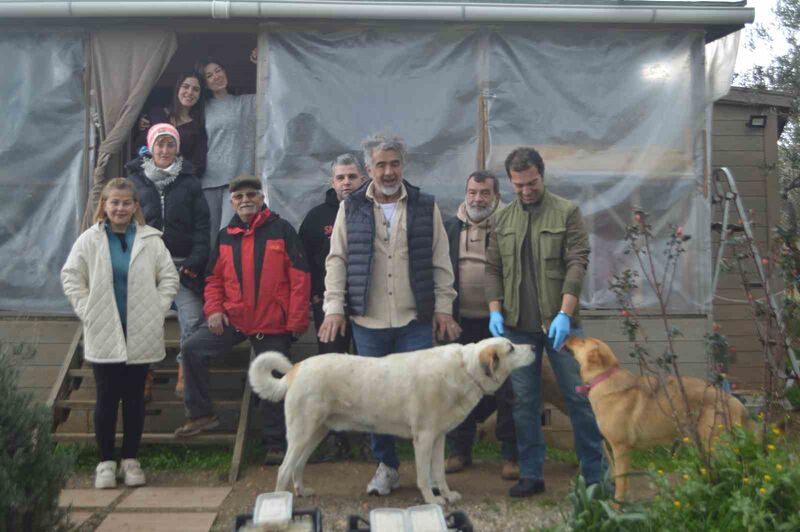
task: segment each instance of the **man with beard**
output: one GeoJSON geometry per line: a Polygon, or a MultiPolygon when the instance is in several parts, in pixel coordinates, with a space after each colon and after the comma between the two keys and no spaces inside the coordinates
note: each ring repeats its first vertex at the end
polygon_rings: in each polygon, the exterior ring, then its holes
{"type": "MultiPolygon", "coordinates": [[[[217,428],[220,419],[214,414],[209,392],[209,360],[213,357],[227,355],[236,344],[248,339],[255,352],[278,351],[288,356],[292,337],[302,334],[307,328],[309,321],[308,305],[310,290],[310,279],[304,251],[298,235],[290,224],[266,207],[260,179],[254,176],[244,175],[232,179],[229,185],[230,201],[235,213],[226,227],[219,232],[208,266],[204,296],[204,313],[208,322],[190,337],[182,348],[185,377],[184,403],[189,420],[175,431],[175,437],[186,438],[217,428]]],[[[286,445],[283,403],[262,402],[261,407],[264,418],[265,443],[272,461],[278,461],[286,445]]]]}
{"type": "Polygon", "coordinates": [[[579,207],[572,202],[545,189],[545,161],[533,147],[521,147],[512,151],[505,160],[505,169],[518,198],[496,215],[487,250],[486,293],[490,308],[489,329],[494,336],[504,336],[513,342],[533,345],[538,356],[533,364],[513,371],[511,377],[515,397],[513,412],[519,455],[520,481],[508,491],[511,497],[527,497],[546,491],[543,476],[545,448],[540,419],[542,356],[546,351],[570,417],[582,474],[587,484],[599,483],[603,478],[605,467],[601,434],[587,396],[578,394],[575,387],[582,384],[577,362],[562,345],[569,335],[582,335],[578,314],[579,298],[590,255],[589,239],[579,207]]]}
{"type": "MultiPolygon", "coordinates": [[[[321,342],[330,342],[346,331],[345,300],[347,296],[358,355],[375,357],[430,348],[433,342],[433,331],[442,340],[457,338],[462,331],[451,315],[455,295],[452,269],[448,254],[448,243],[440,212],[433,197],[403,179],[406,151],[405,143],[398,137],[374,136],[363,143],[367,171],[372,181],[351,194],[342,202],[334,225],[330,253],[327,258],[324,302],[325,318],[318,334],[321,342]]],[[[395,452],[394,437],[372,434],[372,448],[379,467],[367,487],[367,494],[387,495],[399,486],[399,462],[395,452]]]]}
{"type": "MultiPolygon", "coordinates": [[[[458,296],[453,306],[453,315],[463,330],[457,342],[463,344],[474,343],[490,337],[488,303],[485,296],[485,284],[486,250],[493,220],[493,214],[500,206],[499,181],[490,172],[476,171],[469,176],[466,183],[465,200],[459,207],[457,215],[445,224],[450,246],[450,255],[455,278],[455,286],[458,296]]],[[[491,396],[484,396],[464,421],[447,435],[447,443],[451,453],[446,465],[446,473],[455,473],[472,464],[472,449],[476,433],[476,424],[486,419],[497,409],[496,436],[500,442],[504,461],[501,477],[507,480],[515,480],[519,478],[516,443],[512,413],[513,395],[510,378],[491,396]]]]}

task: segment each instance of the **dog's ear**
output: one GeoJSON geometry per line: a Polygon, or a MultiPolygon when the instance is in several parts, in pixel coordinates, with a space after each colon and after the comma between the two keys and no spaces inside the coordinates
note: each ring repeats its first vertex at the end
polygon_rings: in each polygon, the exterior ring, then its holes
{"type": "Polygon", "coordinates": [[[483,349],[479,354],[479,361],[484,373],[488,377],[493,378],[493,377],[499,366],[500,362],[500,358],[495,347],[491,346],[483,349]]]}

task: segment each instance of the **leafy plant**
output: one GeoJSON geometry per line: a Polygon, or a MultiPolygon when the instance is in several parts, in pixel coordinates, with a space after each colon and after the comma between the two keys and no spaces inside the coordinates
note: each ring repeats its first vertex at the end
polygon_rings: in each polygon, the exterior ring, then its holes
{"type": "Polygon", "coordinates": [[[59,508],[58,498],[70,472],[72,457],[67,453],[54,453],[55,443],[51,437],[52,416],[48,408],[34,402],[30,394],[20,392],[17,386],[18,373],[13,353],[19,350],[7,344],[0,344],[0,530],[29,532],[40,531],[56,531],[68,529],[68,512],[59,508]]]}
{"type": "Polygon", "coordinates": [[[729,530],[765,531],[800,530],[800,449],[796,443],[786,439],[778,427],[772,426],[767,434],[766,451],[759,441],[760,436],[739,426],[721,436],[708,454],[710,467],[706,468],[695,449],[688,447],[686,456],[676,459],[677,478],[671,479],[664,475],[654,475],[659,494],[648,507],[648,527],[653,530],[671,529],[677,521],[685,531],[729,530]]]}

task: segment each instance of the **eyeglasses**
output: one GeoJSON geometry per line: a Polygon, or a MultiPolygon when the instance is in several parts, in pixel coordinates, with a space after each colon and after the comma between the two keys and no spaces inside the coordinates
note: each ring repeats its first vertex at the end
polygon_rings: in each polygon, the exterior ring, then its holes
{"type": "Polygon", "coordinates": [[[241,201],[246,198],[246,199],[251,200],[255,199],[261,195],[261,191],[252,191],[248,192],[236,192],[231,194],[232,200],[237,201],[241,201]]]}

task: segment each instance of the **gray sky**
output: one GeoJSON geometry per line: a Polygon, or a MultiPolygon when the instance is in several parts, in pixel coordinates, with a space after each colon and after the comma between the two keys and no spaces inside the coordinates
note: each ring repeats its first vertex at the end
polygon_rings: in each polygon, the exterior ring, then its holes
{"type": "Polygon", "coordinates": [[[779,28],[774,11],[777,0],[748,0],[747,5],[755,8],[755,24],[759,24],[771,29],[770,34],[775,41],[771,44],[758,41],[755,50],[748,50],[748,43],[751,36],[756,37],[751,29],[752,25],[746,26],[741,37],[739,51],[737,55],[736,72],[743,73],[756,65],[767,66],[770,62],[771,58],[785,53],[788,46],[779,28]]]}

